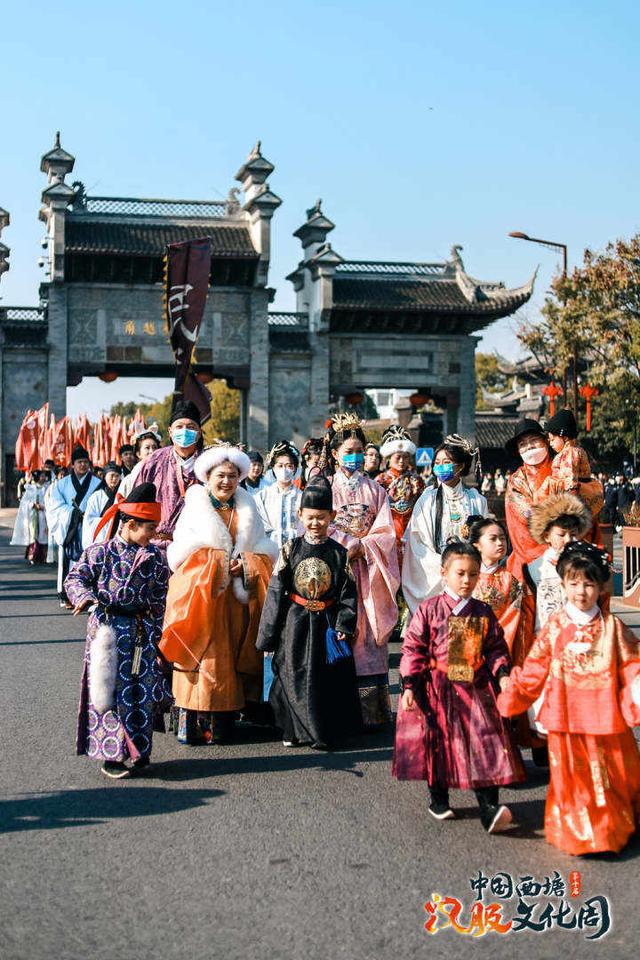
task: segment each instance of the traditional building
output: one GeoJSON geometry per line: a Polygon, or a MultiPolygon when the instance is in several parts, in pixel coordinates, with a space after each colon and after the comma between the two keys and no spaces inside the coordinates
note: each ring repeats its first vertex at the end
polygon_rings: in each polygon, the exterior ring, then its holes
{"type": "MultiPolygon", "coordinates": [[[[2,392],[2,453],[0,469],[5,477],[11,473],[13,445],[25,409],[48,401],[57,418],[66,413],[66,388],[91,375],[110,381],[119,376],[173,376],[174,367],[162,310],[162,260],[168,243],[208,235],[212,243],[210,290],[195,356],[195,370],[204,377],[222,377],[242,393],[241,438],[251,446],[265,450],[276,437],[289,437],[299,443],[320,431],[331,405],[341,404],[348,395],[370,389],[416,390],[431,397],[444,411],[443,429],[475,435],[475,335],[495,320],[510,315],[531,297],[533,278],[518,290],[472,278],[466,271],[457,246],[445,263],[389,263],[343,259],[326,240],[334,225],[317,202],[295,234],[302,246],[302,258],[290,277],[297,299],[295,312],[268,312],[274,292],[268,285],[271,248],[271,220],[281,201],[268,184],[274,169],[257,143],[235,176],[241,187],[232,189],[225,201],[140,199],[90,196],[80,181],[67,183],[76,159],[63,148],[58,133],[53,148],[41,158],[41,170],[47,176],[39,218],[46,224],[46,280],[41,286],[40,308],[0,308],[2,392]]],[[[0,245],[0,273],[7,249],[0,245]]]]}

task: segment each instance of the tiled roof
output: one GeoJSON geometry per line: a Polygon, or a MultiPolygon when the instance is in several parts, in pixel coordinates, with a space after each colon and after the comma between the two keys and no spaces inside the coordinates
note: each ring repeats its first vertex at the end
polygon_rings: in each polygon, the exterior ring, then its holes
{"type": "Polygon", "coordinates": [[[166,251],[166,244],[210,236],[213,258],[257,258],[258,254],[252,244],[247,227],[206,222],[189,224],[146,223],[109,220],[90,220],[86,216],[76,219],[69,215],[66,220],[65,247],[68,253],[98,253],[137,256],[162,256],[166,251]]]}
{"type": "Polygon", "coordinates": [[[473,314],[505,315],[514,311],[529,299],[530,291],[514,291],[504,290],[485,298],[480,290],[477,299],[471,301],[462,291],[456,279],[445,279],[441,277],[413,279],[408,277],[400,279],[374,279],[367,277],[345,279],[336,274],[333,285],[334,309],[362,310],[447,312],[473,314]]]}
{"type": "Polygon", "coordinates": [[[513,436],[514,430],[518,421],[517,418],[509,418],[494,416],[483,417],[478,415],[475,422],[476,430],[476,441],[481,451],[484,449],[502,449],[513,436]]]}

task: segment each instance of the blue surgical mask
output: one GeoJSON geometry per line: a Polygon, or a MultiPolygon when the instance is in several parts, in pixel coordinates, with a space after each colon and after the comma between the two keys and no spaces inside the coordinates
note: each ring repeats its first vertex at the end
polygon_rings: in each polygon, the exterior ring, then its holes
{"type": "Polygon", "coordinates": [[[180,447],[185,448],[189,447],[196,443],[198,436],[198,431],[186,428],[180,428],[172,431],[172,439],[174,444],[180,447]]]}
{"type": "Polygon", "coordinates": [[[444,464],[436,464],[433,468],[433,472],[439,482],[445,482],[453,479],[455,472],[455,466],[449,462],[444,464]]]}
{"type": "Polygon", "coordinates": [[[362,468],[364,464],[364,453],[350,453],[348,454],[344,454],[341,459],[341,464],[344,469],[349,472],[354,472],[362,468]]]}

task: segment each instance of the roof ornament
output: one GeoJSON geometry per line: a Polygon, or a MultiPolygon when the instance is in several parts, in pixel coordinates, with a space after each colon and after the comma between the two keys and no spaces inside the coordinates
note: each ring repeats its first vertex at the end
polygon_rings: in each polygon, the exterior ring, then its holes
{"type": "Polygon", "coordinates": [[[464,265],[460,254],[463,249],[463,245],[454,244],[451,249],[451,255],[452,261],[455,265],[457,267],[464,271],[464,265]]]}
{"type": "Polygon", "coordinates": [[[232,216],[238,214],[240,210],[239,192],[239,188],[232,187],[228,192],[228,195],[225,204],[225,212],[227,216],[232,216]]]}
{"type": "Polygon", "coordinates": [[[75,195],[73,199],[73,209],[86,209],[87,203],[87,197],[85,185],[81,180],[72,181],[72,186],[75,190],[75,195]]]}

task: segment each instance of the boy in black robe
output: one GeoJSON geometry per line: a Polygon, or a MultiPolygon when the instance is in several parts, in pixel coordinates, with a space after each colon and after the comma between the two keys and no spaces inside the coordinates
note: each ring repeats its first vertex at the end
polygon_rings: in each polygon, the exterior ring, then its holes
{"type": "Polygon", "coordinates": [[[327,749],[345,736],[360,731],[361,723],[355,668],[349,641],[355,631],[357,603],[356,587],[345,548],[326,534],[334,516],[331,487],[325,479],[317,478],[304,489],[299,516],[306,533],[284,544],[272,576],[262,614],[257,642],[258,650],[273,653],[273,680],[269,695],[277,726],[282,729],[284,746],[295,746],[307,743],[316,749],[327,749]]]}

